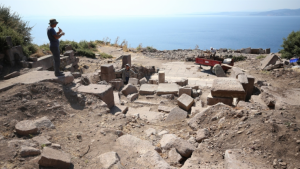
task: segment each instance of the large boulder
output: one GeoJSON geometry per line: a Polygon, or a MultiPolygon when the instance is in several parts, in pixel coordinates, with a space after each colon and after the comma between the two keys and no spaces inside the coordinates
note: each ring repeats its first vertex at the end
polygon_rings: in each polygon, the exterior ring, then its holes
{"type": "Polygon", "coordinates": [[[138,91],[137,87],[133,86],[135,85],[127,84],[121,91],[125,96],[136,93],[138,93],[138,91]]]}
{"type": "Polygon", "coordinates": [[[226,73],[225,75],[223,68],[220,66],[222,65],[216,64],[213,68],[212,70],[214,74],[218,77],[226,77],[226,73]]]}

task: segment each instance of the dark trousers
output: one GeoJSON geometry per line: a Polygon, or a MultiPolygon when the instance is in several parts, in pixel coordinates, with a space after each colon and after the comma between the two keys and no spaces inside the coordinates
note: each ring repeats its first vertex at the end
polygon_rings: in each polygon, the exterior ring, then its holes
{"type": "Polygon", "coordinates": [[[59,47],[50,47],[50,49],[53,55],[54,65],[54,69],[55,73],[59,73],[60,71],[59,72],[60,68],[60,52],[59,47]]]}
{"type": "Polygon", "coordinates": [[[130,77],[125,77],[125,80],[126,78],[125,84],[128,84],[129,78],[130,77]]]}

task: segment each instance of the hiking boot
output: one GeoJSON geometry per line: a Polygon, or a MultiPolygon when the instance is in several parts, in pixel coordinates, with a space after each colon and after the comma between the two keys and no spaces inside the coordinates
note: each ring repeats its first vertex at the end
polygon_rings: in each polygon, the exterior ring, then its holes
{"type": "Polygon", "coordinates": [[[64,76],[64,73],[62,72],[57,72],[59,73],[55,73],[55,76],[64,76]]]}

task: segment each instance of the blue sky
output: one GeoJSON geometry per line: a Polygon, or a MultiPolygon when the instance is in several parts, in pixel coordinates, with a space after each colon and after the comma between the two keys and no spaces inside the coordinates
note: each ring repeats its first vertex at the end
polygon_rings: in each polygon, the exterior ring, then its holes
{"type": "Polygon", "coordinates": [[[249,12],[264,11],[280,9],[295,9],[300,8],[300,0],[0,0],[0,4],[11,7],[12,10],[15,11],[24,17],[39,16],[53,16],[51,17],[60,16],[124,16],[128,15],[139,16],[143,15],[150,16],[156,15],[163,16],[182,14],[199,13],[222,12],[227,12],[244,11],[249,12]]]}

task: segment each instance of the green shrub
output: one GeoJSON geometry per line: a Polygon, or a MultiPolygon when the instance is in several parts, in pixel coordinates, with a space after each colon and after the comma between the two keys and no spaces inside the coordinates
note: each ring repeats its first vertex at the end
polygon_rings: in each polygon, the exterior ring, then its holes
{"type": "Polygon", "coordinates": [[[16,31],[13,29],[9,27],[8,27],[2,23],[0,23],[0,52],[3,53],[4,53],[7,48],[8,50],[8,46],[6,42],[6,36],[10,36],[12,40],[13,46],[22,45],[24,44],[24,40],[22,36],[16,31]]]}
{"type": "Polygon", "coordinates": [[[95,53],[94,53],[90,50],[89,49],[85,49],[79,48],[81,49],[77,49],[76,52],[79,56],[85,56],[91,58],[95,58],[95,53]]]}
{"type": "Polygon", "coordinates": [[[147,46],[146,48],[148,52],[156,52],[158,50],[152,47],[148,46],[147,46]]]}
{"type": "Polygon", "coordinates": [[[50,51],[50,49],[49,42],[48,44],[44,44],[39,46],[39,48],[45,51],[50,51]]]}
{"type": "Polygon", "coordinates": [[[142,43],[140,43],[136,49],[138,50],[136,51],[141,51],[142,49],[142,43]]]}
{"type": "Polygon", "coordinates": [[[294,55],[299,56],[300,54],[300,31],[295,32],[293,31],[288,35],[287,39],[283,38],[283,44],[280,46],[284,48],[279,52],[283,55],[280,56],[283,58],[291,59],[290,58],[294,57],[294,55]]]}
{"type": "Polygon", "coordinates": [[[36,53],[38,49],[36,45],[32,44],[30,44],[22,46],[24,55],[28,57],[33,54],[36,53]]]}
{"type": "Polygon", "coordinates": [[[105,42],[100,40],[96,40],[95,43],[104,45],[105,43],[105,42]]]}
{"type": "Polygon", "coordinates": [[[78,44],[81,49],[89,49],[89,43],[86,41],[80,41],[78,44]]]}
{"type": "Polygon", "coordinates": [[[94,42],[90,41],[89,46],[91,48],[96,48],[96,44],[94,42]]]}
{"type": "Polygon", "coordinates": [[[255,58],[259,59],[262,59],[266,57],[265,55],[260,55],[255,58]]]}
{"type": "Polygon", "coordinates": [[[238,56],[234,56],[231,58],[235,61],[233,62],[243,61],[247,59],[248,58],[242,55],[238,56]]]}
{"type": "Polygon", "coordinates": [[[104,59],[111,58],[112,58],[112,55],[111,55],[104,53],[100,53],[100,57],[104,59]]]}

